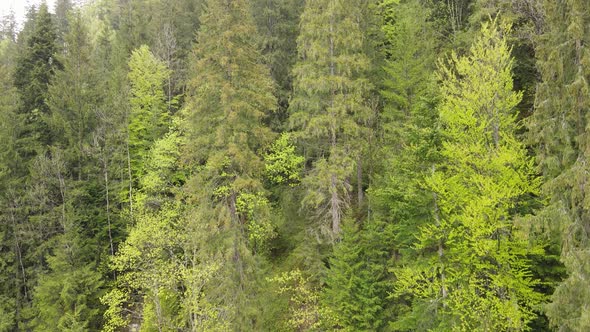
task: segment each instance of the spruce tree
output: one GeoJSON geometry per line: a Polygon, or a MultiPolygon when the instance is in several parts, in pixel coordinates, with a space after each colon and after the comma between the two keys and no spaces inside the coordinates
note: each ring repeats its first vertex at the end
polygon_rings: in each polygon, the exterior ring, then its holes
{"type": "Polygon", "coordinates": [[[387,324],[391,320],[390,309],[392,304],[389,296],[391,275],[388,270],[388,262],[391,256],[394,237],[386,223],[373,220],[367,221],[361,226],[354,224],[352,220],[346,219],[344,225],[341,241],[335,245],[333,256],[330,260],[330,268],[327,273],[326,286],[322,295],[323,303],[334,316],[335,326],[327,326],[332,328],[341,327],[347,331],[381,331],[387,328],[387,324]]]}
{"type": "Polygon", "coordinates": [[[201,16],[201,25],[194,50],[195,58],[189,85],[190,97],[185,109],[187,138],[186,151],[191,167],[196,171],[186,186],[189,200],[195,207],[190,213],[185,232],[191,235],[185,249],[195,272],[215,262],[220,262],[220,281],[207,283],[203,288],[207,300],[219,309],[215,317],[204,317],[198,307],[188,308],[195,325],[216,322],[219,329],[247,330],[256,329],[265,310],[258,302],[265,296],[259,288],[262,256],[254,251],[256,243],[263,243],[274,235],[273,227],[270,221],[269,204],[262,183],[264,164],[262,160],[264,149],[272,140],[274,135],[264,122],[269,113],[277,108],[271,77],[257,48],[256,33],[250,0],[210,0],[206,2],[207,11],[201,16]]]}
{"type": "Polygon", "coordinates": [[[19,163],[15,148],[15,144],[19,123],[15,121],[19,98],[11,80],[13,67],[8,64],[13,63],[12,54],[9,50],[15,46],[11,40],[2,40],[0,44],[0,88],[3,92],[0,96],[0,211],[0,266],[0,331],[9,331],[14,329],[18,310],[22,278],[18,272],[20,239],[16,235],[17,228],[12,218],[9,197],[9,191],[15,187],[15,176],[18,172],[19,163]]]}
{"type": "Polygon", "coordinates": [[[100,102],[100,92],[90,88],[96,85],[98,81],[96,70],[91,58],[93,50],[90,40],[88,28],[84,23],[80,11],[72,14],[72,31],[64,37],[64,46],[67,52],[63,55],[55,55],[56,59],[61,63],[63,68],[56,72],[48,88],[46,103],[51,113],[46,118],[46,122],[52,131],[53,144],[67,151],[66,160],[73,166],[71,170],[72,177],[79,180],[86,179],[95,174],[88,174],[94,170],[88,168],[88,164],[92,158],[87,152],[92,144],[92,134],[97,124],[97,116],[94,110],[100,102]]]}
{"type": "Polygon", "coordinates": [[[22,139],[20,152],[24,157],[35,155],[40,148],[51,143],[52,139],[45,122],[45,118],[49,111],[46,101],[48,86],[55,70],[60,68],[60,62],[54,57],[57,51],[55,26],[46,4],[42,4],[36,14],[33,30],[26,41],[26,47],[18,60],[14,76],[14,84],[18,89],[21,96],[21,108],[18,113],[25,119],[27,126],[21,134],[22,139]]]}
{"type": "Polygon", "coordinates": [[[36,316],[32,323],[35,330],[42,331],[56,327],[61,330],[99,329],[100,325],[100,305],[98,295],[103,284],[102,277],[97,268],[99,261],[102,229],[106,228],[103,222],[101,192],[96,189],[100,178],[97,169],[97,160],[90,154],[97,117],[94,111],[99,101],[99,93],[91,88],[97,80],[90,57],[92,49],[87,28],[79,12],[72,15],[71,30],[64,38],[65,55],[55,55],[63,67],[53,75],[47,92],[46,103],[51,113],[44,120],[52,131],[53,143],[47,154],[37,156],[34,160],[34,173],[45,178],[52,206],[39,214],[39,220],[50,225],[56,225],[58,234],[43,244],[52,249],[46,256],[48,271],[40,276],[33,297],[36,316]]]}
{"type": "MultiPolygon", "coordinates": [[[[383,110],[380,116],[379,148],[377,152],[376,170],[368,191],[371,204],[371,224],[382,224],[380,233],[390,234],[390,260],[380,263],[390,269],[414,262],[420,256],[415,249],[417,242],[416,235],[421,227],[429,223],[437,212],[437,199],[435,193],[424,186],[424,181],[436,168],[439,157],[440,140],[438,130],[437,93],[433,74],[435,67],[436,52],[440,45],[436,37],[431,11],[420,0],[399,2],[391,1],[382,4],[383,30],[387,46],[384,51],[387,57],[384,67],[382,84],[383,110]]],[[[408,323],[400,318],[409,308],[411,303],[407,295],[398,296],[394,294],[387,306],[389,319],[393,321],[397,319],[396,328],[402,330],[408,328],[420,328],[413,322],[408,323]]],[[[386,290],[393,293],[391,274],[383,274],[378,282],[383,282],[383,278],[387,278],[390,283],[386,290]]]]}
{"type": "Polygon", "coordinates": [[[363,26],[366,1],[319,0],[321,1],[307,1],[301,19],[301,30],[298,40],[299,60],[294,69],[294,95],[290,108],[290,122],[312,167],[303,181],[307,191],[304,203],[320,221],[319,229],[326,230],[334,238],[338,238],[341,228],[341,222],[352,191],[350,181],[367,139],[367,124],[372,114],[365,101],[372,86],[366,76],[371,64],[369,58],[365,53],[365,36],[363,26]]]}
{"type": "Polygon", "coordinates": [[[413,251],[414,234],[419,226],[428,221],[433,214],[435,205],[434,194],[422,185],[426,177],[430,175],[438,159],[438,152],[440,141],[437,129],[438,114],[436,108],[437,98],[433,72],[435,68],[435,55],[438,43],[435,37],[434,26],[429,20],[432,15],[428,9],[418,1],[406,1],[399,3],[390,3],[384,7],[383,15],[385,23],[383,27],[387,42],[387,58],[384,70],[382,95],[385,104],[380,118],[381,132],[378,171],[369,190],[376,218],[387,221],[395,228],[396,246],[395,250],[401,253],[411,255],[413,251]]]}
{"type": "Polygon", "coordinates": [[[590,328],[590,313],[587,280],[590,276],[590,270],[588,262],[590,258],[590,219],[586,189],[588,166],[587,112],[590,106],[588,79],[590,78],[590,56],[588,51],[590,19],[587,9],[590,4],[588,1],[574,0],[570,1],[543,1],[546,17],[546,32],[541,36],[537,52],[537,64],[542,79],[537,88],[534,112],[529,123],[530,136],[536,149],[539,168],[544,178],[543,192],[548,200],[548,204],[539,214],[541,220],[546,220],[546,228],[561,235],[561,259],[566,266],[567,278],[556,288],[546,312],[552,324],[560,330],[567,331],[583,331],[590,328]]]}
{"type": "Polygon", "coordinates": [[[535,281],[531,279],[530,264],[526,256],[535,251],[529,245],[526,233],[519,227],[517,214],[530,195],[537,194],[539,182],[534,175],[533,165],[524,146],[515,135],[518,128],[516,109],[522,94],[513,91],[510,50],[504,36],[508,33],[493,23],[484,24],[468,55],[461,57],[453,54],[450,65],[442,65],[439,71],[443,99],[439,107],[441,131],[443,138],[441,153],[443,160],[436,171],[426,179],[427,186],[437,194],[438,212],[429,224],[422,226],[417,237],[419,243],[415,246],[424,257],[395,270],[396,278],[396,293],[414,296],[412,312],[404,318],[420,329],[469,331],[478,330],[525,330],[535,315],[532,310],[542,298],[533,288],[535,281]]]}
{"type": "Polygon", "coordinates": [[[257,24],[262,46],[262,52],[266,63],[276,84],[275,94],[279,104],[279,110],[273,114],[271,125],[275,128],[284,129],[288,114],[287,112],[290,98],[292,93],[293,85],[291,72],[297,59],[297,38],[299,31],[299,18],[304,6],[304,0],[290,0],[286,1],[282,0],[255,0],[253,3],[254,17],[257,24]]]}

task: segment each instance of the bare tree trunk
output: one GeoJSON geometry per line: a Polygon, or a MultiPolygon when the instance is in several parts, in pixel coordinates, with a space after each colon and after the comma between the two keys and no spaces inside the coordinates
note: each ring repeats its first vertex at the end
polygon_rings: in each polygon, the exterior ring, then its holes
{"type": "Polygon", "coordinates": [[[109,182],[108,165],[106,161],[106,156],[103,156],[103,172],[105,183],[105,193],[106,205],[107,221],[108,229],[109,243],[111,256],[114,256],[114,249],[112,233],[112,228],[110,214],[110,209],[109,186],[109,182]]]}
{"type": "Polygon", "coordinates": [[[361,156],[359,156],[357,160],[357,192],[358,206],[361,207],[364,199],[363,184],[363,179],[362,181],[363,176],[362,169],[362,165],[361,156]]]}
{"type": "MultiPolygon", "coordinates": [[[[18,262],[21,273],[22,274],[23,288],[25,299],[28,295],[28,292],[26,284],[26,275],[22,255],[22,249],[20,245],[20,240],[18,234],[18,230],[16,218],[13,210],[17,208],[12,201],[10,209],[10,214],[11,220],[13,227],[13,233],[15,241],[15,249],[18,262]]],[[[18,267],[17,269],[17,276],[18,274],[18,267]]],[[[18,289],[17,292],[21,292],[18,289]]]]}
{"type": "MultiPolygon", "coordinates": [[[[438,195],[433,191],[433,209],[436,226],[440,227],[441,225],[439,212],[438,199],[438,195]]],[[[442,298],[444,299],[447,297],[448,293],[447,289],[445,285],[445,281],[446,277],[444,269],[444,265],[442,265],[441,276],[440,275],[442,285],[441,290],[442,298]]],[[[444,255],[444,250],[442,240],[439,240],[438,247],[438,253],[439,259],[441,263],[444,255]]],[[[436,167],[434,164],[432,167],[432,173],[434,174],[436,167]]],[[[445,304],[443,301],[443,307],[445,304]]]]}
{"type": "Polygon", "coordinates": [[[158,329],[159,332],[163,332],[163,323],[162,310],[160,301],[159,296],[159,287],[158,282],[155,282],[154,289],[154,295],[153,297],[154,301],[154,305],[156,313],[158,329]]]}
{"type": "Polygon", "coordinates": [[[129,182],[129,200],[130,214],[132,219],[133,217],[133,196],[132,198],[133,191],[132,193],[133,185],[133,180],[132,176],[131,163],[130,153],[129,142],[129,131],[127,131],[126,149],[127,157],[127,163],[129,182]]]}
{"type": "MultiPolygon", "coordinates": [[[[338,181],[336,174],[332,173],[330,180],[330,188],[329,188],[331,196],[330,201],[330,212],[332,220],[332,232],[337,237],[340,232],[340,224],[341,220],[340,205],[340,200],[338,196],[338,181]]],[[[330,75],[335,77],[335,64],[334,59],[335,53],[333,32],[334,34],[334,19],[331,15],[329,28],[330,36],[329,44],[330,64],[330,75]]],[[[335,152],[337,145],[337,137],[335,121],[335,114],[331,114],[331,153],[335,152]]],[[[335,96],[334,86],[332,87],[330,105],[332,110],[335,96]]]]}

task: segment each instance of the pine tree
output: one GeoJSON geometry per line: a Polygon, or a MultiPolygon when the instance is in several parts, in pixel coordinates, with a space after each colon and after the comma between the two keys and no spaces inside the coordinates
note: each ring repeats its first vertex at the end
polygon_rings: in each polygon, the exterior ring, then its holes
{"type": "Polygon", "coordinates": [[[561,234],[562,260],[566,267],[567,277],[556,289],[547,308],[547,313],[553,325],[563,331],[583,331],[590,328],[589,309],[589,296],[586,285],[590,270],[588,263],[589,259],[590,238],[589,233],[590,226],[586,194],[588,147],[586,130],[588,121],[586,113],[590,106],[588,79],[590,75],[589,67],[590,59],[587,45],[589,41],[590,17],[587,12],[588,1],[543,1],[546,17],[546,32],[541,36],[537,54],[537,63],[542,79],[537,89],[535,104],[536,108],[529,123],[532,142],[536,145],[537,159],[544,178],[543,192],[548,199],[548,205],[540,212],[540,217],[546,221],[547,229],[561,234]]]}
{"type": "Polygon", "coordinates": [[[257,247],[256,243],[263,243],[273,236],[274,232],[270,219],[268,200],[262,184],[264,165],[262,159],[264,149],[272,140],[274,135],[263,122],[269,113],[277,108],[271,77],[257,48],[256,29],[252,16],[250,0],[208,0],[205,13],[201,17],[201,24],[194,52],[196,57],[189,86],[191,95],[186,107],[187,154],[190,158],[190,166],[198,170],[187,183],[188,201],[196,206],[190,214],[186,232],[193,238],[185,246],[194,271],[213,262],[220,262],[221,282],[209,283],[204,287],[207,300],[218,308],[218,313],[213,317],[205,317],[194,308],[189,308],[193,322],[198,328],[208,321],[216,322],[221,330],[229,323],[230,329],[239,330],[256,329],[265,310],[258,302],[264,297],[259,287],[262,257],[253,251],[257,247]]]}
{"type": "Polygon", "coordinates": [[[517,213],[528,200],[527,196],[537,194],[539,181],[534,177],[533,165],[524,146],[516,137],[517,123],[515,109],[522,95],[513,91],[510,50],[504,37],[507,33],[494,22],[482,26],[481,33],[465,57],[453,55],[449,66],[441,66],[439,73],[443,98],[439,107],[443,143],[441,152],[443,160],[438,168],[427,180],[428,187],[437,194],[438,212],[430,223],[420,228],[416,247],[424,257],[395,271],[396,277],[396,293],[413,295],[413,314],[409,314],[405,323],[412,322],[420,329],[469,331],[476,330],[527,330],[527,324],[534,318],[533,308],[542,298],[533,288],[535,281],[531,279],[530,264],[526,256],[536,250],[529,247],[525,232],[519,226],[517,213]]]}
{"type": "Polygon", "coordinates": [[[342,218],[349,201],[351,191],[350,180],[354,172],[356,164],[361,155],[367,135],[367,124],[372,114],[365,101],[372,86],[365,75],[370,68],[370,60],[365,53],[365,37],[362,22],[366,19],[361,15],[366,4],[362,1],[323,0],[307,2],[301,18],[301,31],[298,41],[299,60],[294,69],[294,97],[290,106],[290,117],[291,127],[295,130],[307,157],[313,166],[303,181],[308,191],[303,203],[314,210],[316,216],[321,220],[320,229],[326,229],[325,222],[329,221],[328,232],[333,237],[337,238],[340,231],[342,218]]]}

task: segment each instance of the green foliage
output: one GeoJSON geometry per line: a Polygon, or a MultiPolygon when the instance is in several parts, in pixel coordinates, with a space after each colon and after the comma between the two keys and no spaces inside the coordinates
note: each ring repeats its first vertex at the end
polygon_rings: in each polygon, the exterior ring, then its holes
{"type": "Polygon", "coordinates": [[[129,322],[128,316],[124,313],[125,309],[124,305],[127,300],[128,295],[123,291],[117,288],[114,288],[108,292],[108,293],[101,297],[101,303],[107,307],[104,313],[104,322],[103,331],[108,332],[116,332],[120,328],[127,326],[129,322]]]}
{"type": "Polygon", "coordinates": [[[494,23],[484,24],[468,55],[464,57],[453,55],[450,66],[440,66],[443,99],[439,108],[444,138],[442,148],[443,163],[427,180],[427,184],[437,196],[438,213],[430,224],[421,227],[416,248],[425,255],[423,259],[396,270],[396,294],[413,294],[415,303],[414,314],[421,315],[416,318],[434,330],[528,330],[527,324],[534,316],[533,309],[543,298],[532,289],[536,282],[532,279],[527,254],[536,250],[529,247],[526,233],[519,229],[515,213],[528,195],[537,194],[539,182],[534,176],[533,165],[523,144],[516,139],[517,124],[514,109],[520,100],[520,94],[512,91],[511,60],[509,50],[501,29],[494,23]],[[428,309],[415,310],[434,302],[428,309]]]}
{"type": "Polygon", "coordinates": [[[299,183],[302,165],[305,160],[305,158],[296,154],[295,147],[294,145],[290,144],[290,134],[284,133],[273,143],[264,157],[265,161],[265,166],[266,176],[271,183],[278,185],[287,184],[290,186],[295,186],[299,183]]]}
{"type": "Polygon", "coordinates": [[[40,277],[39,284],[35,290],[35,306],[38,311],[38,315],[34,322],[34,331],[47,331],[56,328],[61,331],[84,331],[97,329],[100,325],[99,320],[102,308],[96,305],[103,284],[101,275],[96,272],[94,264],[83,262],[85,256],[79,247],[79,238],[70,231],[59,238],[57,252],[48,258],[48,263],[51,273],[40,277]]]}
{"type": "Polygon", "coordinates": [[[53,145],[58,146],[65,150],[67,161],[76,166],[71,170],[75,178],[87,178],[89,157],[87,152],[92,148],[93,140],[92,134],[96,127],[98,121],[94,106],[100,102],[100,93],[93,88],[99,79],[96,74],[96,70],[91,58],[93,47],[90,42],[88,28],[83,21],[79,11],[72,14],[71,32],[64,36],[65,47],[69,50],[66,54],[54,56],[62,65],[61,69],[56,71],[48,88],[46,103],[51,113],[44,119],[51,130],[53,139],[53,145]]]}
{"type": "Polygon", "coordinates": [[[271,211],[268,200],[263,194],[259,193],[254,194],[248,193],[241,193],[236,200],[236,212],[243,215],[248,222],[247,227],[250,244],[254,251],[258,251],[264,249],[270,239],[276,236],[269,211],[271,211]]]}
{"type": "Polygon", "coordinates": [[[327,285],[323,294],[323,303],[333,312],[337,326],[346,331],[381,331],[385,329],[390,318],[388,312],[391,305],[388,299],[392,277],[388,271],[388,263],[391,255],[393,234],[387,224],[371,220],[358,227],[347,220],[344,225],[342,239],[335,247],[333,256],[330,260],[330,267],[326,280],[327,285]]]}
{"type": "Polygon", "coordinates": [[[588,138],[588,0],[109,0],[87,1],[57,0],[52,15],[45,4],[29,7],[20,33],[12,12],[0,19],[0,331],[505,331],[540,330],[583,331],[590,329],[587,283],[589,275],[587,180],[588,138]],[[521,134],[529,134],[531,147],[525,148],[521,134]],[[532,114],[526,129],[519,123],[532,114]],[[532,158],[539,162],[537,179],[532,158]],[[509,22],[512,31],[499,27],[509,22]]]}
{"type": "Polygon", "coordinates": [[[546,14],[546,31],[540,38],[537,50],[537,63],[542,79],[538,86],[535,100],[536,110],[529,122],[530,135],[545,182],[542,188],[547,201],[547,206],[539,212],[539,220],[550,235],[561,244],[561,259],[566,268],[567,276],[555,291],[547,308],[547,315],[553,325],[563,331],[582,331],[589,328],[588,298],[579,287],[588,277],[587,259],[590,246],[588,205],[586,189],[588,145],[586,131],[588,123],[587,112],[590,101],[587,94],[590,90],[588,85],[590,56],[587,47],[590,18],[584,8],[589,4],[585,1],[543,1],[546,14]]]}
{"type": "Polygon", "coordinates": [[[289,100],[293,86],[293,79],[291,72],[297,59],[297,38],[299,31],[299,18],[304,6],[304,0],[254,0],[252,3],[254,18],[258,28],[264,61],[270,69],[271,76],[276,84],[275,94],[279,107],[277,111],[271,114],[270,123],[274,129],[284,129],[288,115],[289,100]]]}
{"type": "Polygon", "coordinates": [[[140,310],[142,316],[148,324],[146,331],[152,330],[149,326],[156,330],[170,330],[177,325],[177,313],[179,309],[178,292],[176,288],[182,273],[182,261],[174,253],[178,252],[182,241],[178,225],[181,208],[178,203],[166,203],[154,211],[148,205],[135,211],[134,218],[136,222],[125,242],[120,248],[117,255],[113,258],[112,267],[119,275],[116,287],[101,300],[110,307],[105,313],[106,324],[104,330],[112,331],[129,321],[134,317],[128,317],[123,308],[128,308],[133,311],[140,310]],[[138,296],[144,300],[141,306],[136,307],[131,299],[138,296]]]}
{"type": "MultiPolygon", "coordinates": [[[[259,319],[266,308],[261,304],[263,297],[261,274],[265,262],[256,253],[274,233],[270,218],[270,208],[262,184],[264,168],[263,149],[274,139],[273,134],[264,122],[268,114],[277,108],[272,82],[268,68],[261,63],[261,53],[257,50],[256,29],[252,16],[252,8],[249,1],[240,0],[228,2],[206,1],[207,9],[201,17],[201,25],[194,51],[195,57],[191,73],[190,98],[185,108],[187,138],[191,143],[185,152],[190,159],[189,166],[197,172],[186,182],[189,201],[194,207],[191,213],[187,233],[195,238],[184,249],[189,252],[198,252],[198,258],[193,259],[193,268],[201,265],[205,268],[214,262],[220,262],[218,281],[209,281],[203,286],[206,290],[205,300],[220,311],[215,324],[217,330],[227,325],[230,329],[255,329],[265,322],[259,319]]],[[[193,307],[193,324],[199,329],[206,328],[195,316],[200,307],[193,307]]]]}
{"type": "Polygon", "coordinates": [[[130,95],[129,136],[129,146],[133,178],[137,180],[143,176],[145,172],[142,166],[149,151],[150,144],[162,136],[168,129],[170,121],[170,115],[167,110],[165,94],[163,88],[164,81],[170,74],[164,63],[156,58],[150,51],[148,46],[143,45],[138,49],[133,51],[128,64],[129,68],[128,78],[131,86],[130,95]]]}
{"type": "Polygon", "coordinates": [[[180,256],[183,240],[180,224],[183,209],[179,201],[173,201],[174,195],[182,184],[183,174],[178,165],[183,138],[176,129],[171,129],[169,133],[154,143],[144,162],[146,173],[141,182],[142,187],[134,196],[134,200],[137,204],[133,216],[133,225],[125,241],[120,247],[116,256],[112,258],[111,267],[119,276],[116,281],[116,286],[101,299],[108,307],[104,314],[106,322],[103,331],[114,331],[137,318],[127,314],[127,310],[141,310],[141,316],[143,320],[142,329],[146,331],[158,330],[171,330],[180,323],[181,292],[176,288],[182,279],[184,265],[180,256]],[[136,308],[132,300],[138,297],[141,299],[141,307],[136,308]]]}
{"type": "Polygon", "coordinates": [[[141,178],[140,183],[142,191],[153,199],[159,197],[169,197],[175,193],[173,190],[183,184],[186,176],[179,165],[180,155],[185,141],[178,130],[172,128],[169,132],[160,139],[154,142],[149,155],[144,162],[146,171],[145,175],[141,178]]]}
{"type": "Polygon", "coordinates": [[[47,5],[43,3],[39,8],[35,18],[33,30],[26,40],[26,48],[17,60],[17,65],[14,75],[14,83],[19,91],[21,98],[21,107],[18,112],[23,116],[26,125],[25,130],[21,133],[22,141],[20,154],[26,157],[34,155],[39,143],[44,145],[52,142],[43,118],[48,112],[48,108],[45,102],[48,86],[55,70],[60,68],[60,62],[54,57],[57,51],[55,27],[51,15],[48,11],[47,5]]]}
{"type": "Polygon", "coordinates": [[[278,285],[277,294],[288,294],[289,298],[289,317],[286,323],[286,329],[293,330],[303,331],[316,329],[320,327],[320,303],[319,305],[320,296],[318,290],[313,288],[308,278],[303,275],[301,271],[296,269],[288,272],[283,273],[270,279],[269,281],[278,285]]]}
{"type": "Polygon", "coordinates": [[[343,212],[348,203],[351,190],[347,179],[352,176],[356,164],[361,157],[367,136],[367,125],[372,115],[366,101],[371,88],[371,83],[366,76],[372,64],[365,52],[364,9],[367,4],[363,1],[339,1],[323,0],[306,2],[301,18],[301,30],[298,40],[298,52],[300,58],[293,71],[294,79],[294,94],[290,109],[290,124],[295,131],[294,136],[306,150],[306,157],[314,165],[302,182],[308,191],[303,203],[314,212],[320,221],[318,229],[327,228],[332,237],[338,237],[343,212]],[[329,220],[330,226],[325,225],[329,220]]]}
{"type": "Polygon", "coordinates": [[[414,254],[413,245],[418,227],[430,219],[434,208],[433,193],[423,186],[424,179],[432,173],[433,166],[439,158],[440,138],[438,132],[438,116],[436,108],[437,97],[432,73],[435,67],[436,42],[433,25],[429,22],[430,12],[418,1],[406,1],[398,4],[392,4],[383,7],[384,19],[386,23],[383,28],[388,44],[387,52],[388,56],[384,70],[385,75],[382,92],[384,107],[381,117],[382,140],[377,163],[380,168],[369,190],[376,216],[391,223],[395,229],[395,250],[403,254],[403,259],[413,259],[414,254]]]}

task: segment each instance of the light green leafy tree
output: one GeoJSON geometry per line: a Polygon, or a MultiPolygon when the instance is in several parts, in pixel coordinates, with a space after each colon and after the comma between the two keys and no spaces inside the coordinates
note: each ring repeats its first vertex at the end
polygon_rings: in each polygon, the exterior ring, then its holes
{"type": "Polygon", "coordinates": [[[144,162],[145,175],[140,182],[141,186],[134,196],[136,208],[132,218],[133,225],[126,239],[111,262],[111,268],[118,276],[114,286],[101,300],[108,308],[105,312],[105,331],[115,331],[135,320],[141,320],[142,331],[173,331],[178,326],[182,326],[181,307],[182,290],[177,289],[183,280],[184,268],[182,250],[185,239],[181,233],[182,211],[182,201],[175,198],[183,181],[182,171],[179,167],[180,152],[184,141],[177,129],[173,128],[169,133],[154,143],[144,162]]]}
{"type": "Polygon", "coordinates": [[[162,136],[167,131],[170,124],[170,116],[166,104],[167,99],[164,90],[164,84],[170,73],[163,62],[157,59],[150,51],[149,46],[144,45],[133,51],[128,64],[129,68],[128,78],[131,86],[130,93],[129,137],[129,148],[132,176],[135,183],[145,174],[143,165],[148,154],[152,143],[162,136]]]}
{"type": "Polygon", "coordinates": [[[286,184],[290,186],[295,186],[299,184],[305,158],[296,154],[296,147],[290,143],[290,135],[284,132],[270,147],[264,157],[265,163],[265,171],[267,179],[273,184],[280,185],[286,184]]]}
{"type": "Polygon", "coordinates": [[[428,187],[438,195],[437,212],[430,224],[421,227],[415,247],[425,257],[396,270],[395,293],[414,295],[412,318],[417,328],[444,331],[528,330],[527,324],[536,316],[532,310],[543,299],[533,288],[536,283],[531,277],[529,262],[526,256],[536,249],[529,247],[526,232],[519,228],[517,211],[530,195],[538,194],[539,179],[535,178],[532,159],[528,157],[525,147],[517,138],[516,106],[522,95],[513,91],[510,50],[504,36],[508,32],[494,21],[482,26],[481,32],[466,56],[459,57],[453,53],[450,65],[441,65],[439,73],[443,98],[439,107],[441,131],[443,136],[442,151],[443,162],[427,181],[428,187]]]}

